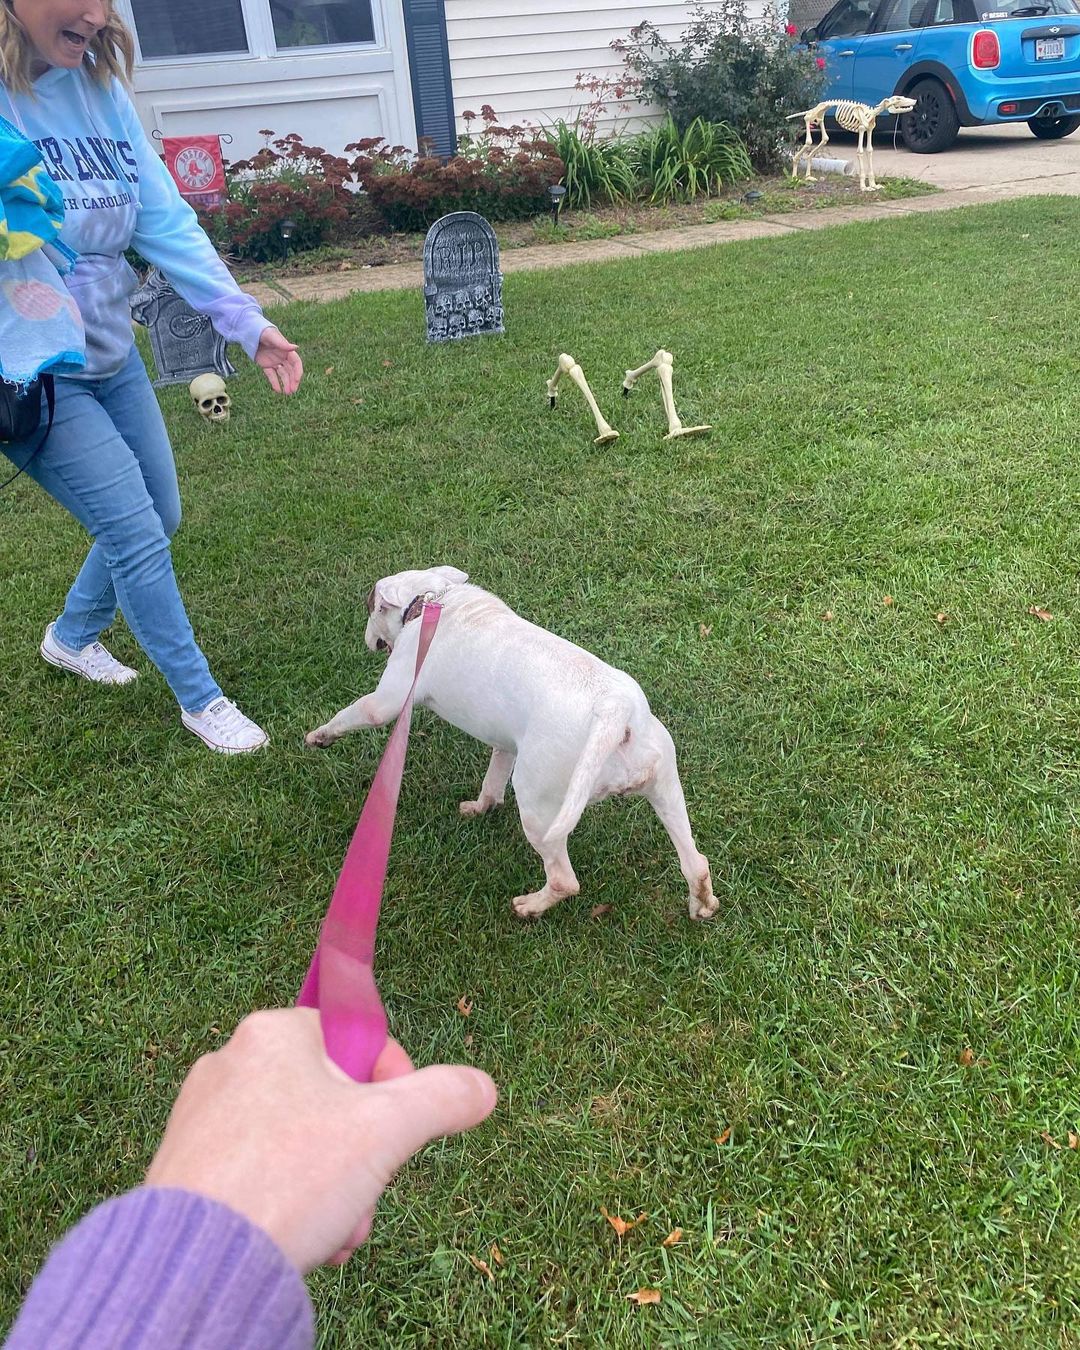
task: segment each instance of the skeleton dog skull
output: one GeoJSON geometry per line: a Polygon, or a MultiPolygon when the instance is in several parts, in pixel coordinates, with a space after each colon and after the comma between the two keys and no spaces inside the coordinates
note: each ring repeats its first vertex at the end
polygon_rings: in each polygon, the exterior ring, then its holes
{"type": "Polygon", "coordinates": [[[210,422],[217,424],[226,422],[230,419],[231,400],[223,380],[218,374],[204,374],[195,378],[189,386],[189,392],[198,413],[210,422]]]}

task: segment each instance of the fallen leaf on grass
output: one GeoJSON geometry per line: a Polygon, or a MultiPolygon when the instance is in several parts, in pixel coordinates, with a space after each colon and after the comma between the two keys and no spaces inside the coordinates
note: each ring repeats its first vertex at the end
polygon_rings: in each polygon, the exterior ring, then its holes
{"type": "Polygon", "coordinates": [[[936,622],[940,625],[946,624],[950,616],[945,611],[936,613],[935,618],[936,622]]]}
{"type": "Polygon", "coordinates": [[[1047,622],[1052,620],[1053,616],[1048,610],[1035,605],[1028,607],[1027,613],[1036,617],[1043,622],[1047,622]]]}
{"type": "Polygon", "coordinates": [[[591,908],[589,918],[594,919],[600,917],[610,912],[613,907],[609,904],[598,904],[591,908]]]}
{"type": "Polygon", "coordinates": [[[599,1211],[614,1229],[620,1238],[647,1219],[647,1215],[643,1212],[635,1219],[627,1221],[616,1215],[611,1215],[603,1205],[599,1211]]]}
{"type": "Polygon", "coordinates": [[[732,1133],[732,1127],[728,1127],[713,1141],[719,1146],[723,1146],[728,1143],[732,1133]]]}
{"type": "Polygon", "coordinates": [[[821,617],[823,622],[831,622],[834,617],[832,611],[826,610],[821,617]]]}
{"type": "Polygon", "coordinates": [[[676,1245],[682,1240],[683,1232],[682,1228],[676,1227],[662,1241],[661,1245],[666,1248],[670,1248],[676,1245]]]}
{"type": "Polygon", "coordinates": [[[1040,1139],[1046,1144],[1056,1150],[1061,1150],[1062,1146],[1057,1140],[1046,1131],[1040,1132],[1040,1139]]]}
{"type": "Polygon", "coordinates": [[[457,1002],[456,1007],[459,1013],[464,1017],[470,1016],[474,1005],[472,1001],[463,996],[457,1002]]]}
{"type": "Polygon", "coordinates": [[[890,595],[885,595],[882,600],[882,604],[887,607],[894,605],[894,598],[890,595]]]}
{"type": "Polygon", "coordinates": [[[351,402],[355,405],[363,405],[366,401],[362,398],[354,398],[351,402]]]}
{"type": "Polygon", "coordinates": [[[497,1243],[492,1243],[490,1250],[490,1256],[495,1265],[500,1267],[504,1265],[505,1259],[498,1246],[497,1243]]]}
{"type": "Polygon", "coordinates": [[[393,366],[394,362],[389,359],[383,359],[382,364],[383,368],[388,368],[393,366]]]}
{"type": "Polygon", "coordinates": [[[699,633],[702,638],[708,637],[713,632],[713,625],[706,625],[703,623],[699,623],[699,633]]]}
{"type": "Polygon", "coordinates": [[[970,1067],[974,1062],[974,1055],[971,1047],[966,1047],[961,1053],[959,1059],[959,1064],[964,1067],[970,1067]]]}
{"type": "Polygon", "coordinates": [[[333,364],[325,369],[324,374],[326,377],[332,374],[335,368],[333,364]]]}
{"type": "Polygon", "coordinates": [[[470,1033],[464,1037],[464,1047],[469,1049],[473,1045],[474,1039],[473,1035],[470,1033]]]}
{"type": "Polygon", "coordinates": [[[469,1259],[476,1269],[493,1281],[495,1277],[488,1263],[469,1253],[469,1259]]]}
{"type": "Polygon", "coordinates": [[[635,1302],[639,1306],[660,1304],[661,1300],[661,1291],[649,1288],[643,1288],[626,1296],[627,1300],[635,1302]]]}
{"type": "Polygon", "coordinates": [[[1068,1131],[1068,1147],[1073,1150],[1080,1149],[1080,1135],[1073,1131],[1068,1131]]]}

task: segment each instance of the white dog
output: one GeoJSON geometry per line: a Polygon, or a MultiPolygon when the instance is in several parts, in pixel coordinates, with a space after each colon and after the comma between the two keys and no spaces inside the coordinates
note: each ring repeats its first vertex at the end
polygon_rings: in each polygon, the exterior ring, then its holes
{"type": "Polygon", "coordinates": [[[413,680],[424,599],[439,599],[443,611],[417,685],[416,702],[493,749],[478,799],[459,804],[463,815],[479,815],[502,803],[507,782],[512,780],[524,833],[545,864],[546,883],[539,891],[514,898],[513,908],[520,917],[535,917],[580,888],[567,853],[567,840],[587,805],[613,795],[642,795],[649,800],[672,840],[689,887],[690,917],[707,920],[717,911],[707,859],[695,848],[671,738],[634,679],[571,643],[522,619],[497,597],[468,582],[467,573],[443,566],[403,572],[379,581],[368,596],[365,641],[370,650],[389,648],[390,657],[376,689],[355,701],[305,738],[310,745],[327,746],[357,728],[386,725],[399,715],[413,680]]]}

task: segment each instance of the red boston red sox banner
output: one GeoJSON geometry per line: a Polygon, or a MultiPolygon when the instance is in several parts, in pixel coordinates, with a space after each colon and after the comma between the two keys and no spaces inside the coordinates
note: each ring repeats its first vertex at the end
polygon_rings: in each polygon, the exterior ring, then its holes
{"type": "Polygon", "coordinates": [[[207,206],[220,204],[225,194],[225,178],[219,139],[216,135],[203,136],[163,137],[162,143],[166,165],[182,196],[198,205],[207,206]]]}

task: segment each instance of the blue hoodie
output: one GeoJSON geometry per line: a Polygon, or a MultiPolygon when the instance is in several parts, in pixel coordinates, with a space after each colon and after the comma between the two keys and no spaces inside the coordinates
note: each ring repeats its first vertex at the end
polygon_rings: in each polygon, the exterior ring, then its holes
{"type": "Polygon", "coordinates": [[[218,256],[144,132],[132,102],[119,81],[106,90],[89,78],[83,69],[53,68],[35,80],[31,94],[13,94],[0,84],[0,114],[7,102],[12,120],[39,147],[49,174],[62,190],[65,215],[60,241],[81,256],[65,282],[82,315],[86,331],[86,367],[76,378],[98,380],[119,372],[130,353],[133,337],[128,299],[138,281],[123,255],[129,245],[162,270],[175,288],[196,310],[209,316],[219,332],[253,358],[262,332],[269,324],[256,301],[242,292],[218,256]]]}

